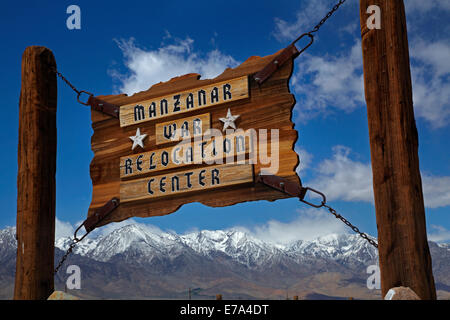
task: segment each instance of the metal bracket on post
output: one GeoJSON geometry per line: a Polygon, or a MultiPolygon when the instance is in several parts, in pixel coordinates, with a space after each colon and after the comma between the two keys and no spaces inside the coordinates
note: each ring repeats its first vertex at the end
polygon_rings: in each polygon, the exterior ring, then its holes
{"type": "Polygon", "coordinates": [[[74,248],[76,244],[83,240],[89,233],[95,229],[97,225],[113,211],[119,206],[120,202],[119,198],[113,198],[104,205],[104,206],[96,210],[94,214],[89,217],[75,230],[72,242],[69,246],[68,250],[67,250],[54,270],[54,274],[57,274],[58,271],[64,263],[68,256],[72,253],[74,248]],[[79,238],[77,236],[78,231],[84,226],[85,228],[85,234],[79,238]]]}
{"type": "Polygon", "coordinates": [[[305,33],[299,37],[287,47],[268,64],[260,71],[253,76],[253,79],[260,85],[262,84],[275,72],[286,62],[290,59],[295,59],[308,48],[311,46],[314,40],[314,36],[310,33],[305,33]],[[309,43],[302,49],[300,51],[296,48],[295,43],[301,39],[306,36],[310,38],[309,43]]]}
{"type": "Polygon", "coordinates": [[[99,222],[100,222],[114,210],[119,206],[120,202],[121,201],[117,198],[113,198],[107,202],[104,206],[96,210],[94,214],[93,214],[85,220],[83,224],[87,232],[89,232],[93,230],[99,222]]]}
{"type": "Polygon", "coordinates": [[[289,196],[300,198],[298,199],[303,200],[308,189],[302,187],[301,184],[289,181],[281,177],[273,175],[258,175],[256,181],[286,194],[291,195],[289,196]]]}
{"type": "Polygon", "coordinates": [[[290,59],[294,59],[301,53],[297,49],[293,43],[287,47],[268,64],[260,71],[253,76],[254,80],[260,85],[266,81],[271,75],[281,67],[284,63],[290,59]]]}
{"type": "Polygon", "coordinates": [[[85,238],[91,231],[95,229],[98,224],[99,223],[114,210],[119,206],[120,202],[119,198],[113,198],[107,202],[104,206],[98,209],[81,224],[76,230],[74,236],[74,241],[79,242],[85,238]],[[80,238],[77,237],[77,232],[84,226],[86,233],[80,238]]]}
{"type": "Polygon", "coordinates": [[[51,67],[51,70],[67,84],[73,91],[77,93],[77,100],[81,105],[89,106],[96,111],[109,115],[115,118],[119,118],[119,113],[120,107],[107,102],[101,100],[97,98],[90,92],[83,90],[79,90],[63,75],[55,67],[51,67]],[[86,102],[80,98],[85,95],[90,96],[86,102]]]}
{"type": "Polygon", "coordinates": [[[99,99],[95,97],[92,95],[90,95],[88,100],[86,104],[91,106],[93,110],[101,112],[111,116],[118,119],[119,117],[119,113],[120,107],[116,105],[107,102],[99,99]]]}

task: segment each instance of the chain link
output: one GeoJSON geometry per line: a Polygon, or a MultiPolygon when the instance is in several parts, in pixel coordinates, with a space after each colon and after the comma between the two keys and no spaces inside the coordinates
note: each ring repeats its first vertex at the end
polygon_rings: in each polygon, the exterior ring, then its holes
{"type": "Polygon", "coordinates": [[[328,12],[326,16],[309,32],[310,34],[313,33],[317,32],[321,27],[339,8],[342,4],[346,2],[346,0],[340,0],[332,9],[332,10],[328,12]]]}
{"type": "Polygon", "coordinates": [[[54,67],[52,67],[51,70],[68,85],[73,91],[77,93],[77,101],[81,104],[86,105],[84,106],[89,106],[89,104],[80,100],[80,96],[84,93],[90,96],[93,96],[93,94],[89,92],[83,90],[79,90],[63,75],[54,67]]]}
{"type": "MultiPolygon", "coordinates": [[[[74,247],[86,237],[93,229],[89,231],[85,231],[87,232],[80,238],[77,237],[77,233],[84,225],[84,221],[75,231],[71,242],[68,249],[61,259],[54,271],[54,274],[56,274],[60,268],[64,263],[67,258],[73,251],[74,247]]],[[[98,223],[94,225],[96,225],[99,223],[97,222],[98,223]]]]}
{"type": "Polygon", "coordinates": [[[59,77],[74,91],[78,94],[81,94],[81,91],[77,90],[77,88],[66,78],[59,72],[56,68],[52,67],[52,71],[59,77]]]}
{"type": "Polygon", "coordinates": [[[373,246],[378,249],[378,245],[377,242],[370,238],[367,234],[362,232],[355,226],[342,216],[336,212],[336,210],[331,207],[327,205],[327,200],[325,195],[321,192],[316,190],[309,187],[305,187],[306,190],[302,198],[300,198],[300,201],[306,204],[315,208],[323,208],[321,207],[327,208],[329,212],[335,216],[336,218],[340,220],[349,227],[356,233],[358,233],[361,237],[367,241],[373,246]],[[314,204],[305,200],[304,197],[308,191],[312,192],[320,196],[322,199],[320,204],[314,204]]]}
{"type": "MultiPolygon", "coordinates": [[[[82,93],[85,93],[89,95],[93,95],[92,94],[83,90],[79,90],[63,75],[54,67],[50,69],[69,86],[73,91],[77,93],[77,100],[82,104],[87,105],[89,105],[79,100],[82,93]]],[[[72,253],[74,248],[78,242],[82,240],[76,238],[74,234],[74,238],[69,246],[68,250],[67,250],[56,267],[53,274],[57,274],[58,271],[64,263],[68,256],[72,253]]]]}
{"type": "MultiPolygon", "coordinates": [[[[73,251],[73,250],[77,243],[76,239],[72,239],[72,241],[68,249],[59,262],[54,271],[54,274],[57,274],[58,271],[64,263],[67,258],[73,251]]],[[[77,97],[79,97],[83,91],[78,90],[72,83],[59,72],[56,68],[52,67],[52,71],[68,85],[73,91],[77,93],[77,97]]]]}
{"type": "Polygon", "coordinates": [[[312,30],[308,32],[301,35],[291,43],[291,45],[295,45],[299,40],[307,36],[311,39],[310,40],[309,42],[303,49],[298,52],[297,56],[301,54],[302,53],[313,44],[314,40],[314,33],[316,33],[321,27],[339,8],[346,0],[340,0],[326,15],[312,30]]]}
{"type": "Polygon", "coordinates": [[[336,212],[336,210],[325,204],[324,203],[323,207],[327,208],[329,212],[335,216],[336,218],[340,220],[349,227],[356,233],[358,233],[361,237],[367,241],[373,246],[378,249],[378,244],[365,233],[361,232],[358,227],[357,227],[352,224],[345,218],[336,212]]]}
{"type": "Polygon", "coordinates": [[[54,271],[54,274],[58,274],[57,273],[60,268],[64,263],[68,256],[72,253],[75,246],[76,246],[77,242],[74,238],[69,246],[69,248],[61,259],[54,271]]]}

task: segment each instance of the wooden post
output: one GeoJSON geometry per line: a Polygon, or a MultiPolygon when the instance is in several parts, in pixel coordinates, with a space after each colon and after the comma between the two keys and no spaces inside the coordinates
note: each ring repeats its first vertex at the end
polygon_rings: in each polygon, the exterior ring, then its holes
{"type": "Polygon", "coordinates": [[[360,14],[364,68],[365,94],[367,106],[375,203],[378,232],[379,254],[381,274],[381,286],[383,298],[390,288],[401,286],[410,287],[423,299],[436,299],[436,293],[432,270],[431,259],[427,239],[424,204],[418,154],[418,134],[415,122],[413,106],[409,54],[404,4],[402,0],[360,0],[360,14]],[[366,13],[369,5],[377,5],[381,10],[381,29],[368,30],[367,21],[370,15],[366,13]]]}
{"type": "Polygon", "coordinates": [[[55,183],[57,138],[56,133],[57,85],[56,74],[49,69],[56,66],[55,60],[51,51],[43,47],[33,46],[26,48],[22,58],[22,83],[19,107],[18,177],[17,184],[17,254],[15,284],[14,299],[47,299],[54,290],[54,248],[55,226],[55,183]]]}

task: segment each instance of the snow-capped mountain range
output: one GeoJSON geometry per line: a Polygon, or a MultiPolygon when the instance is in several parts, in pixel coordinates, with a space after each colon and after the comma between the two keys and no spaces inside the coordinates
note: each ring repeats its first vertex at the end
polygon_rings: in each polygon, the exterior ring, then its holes
{"type": "MultiPolygon", "coordinates": [[[[87,239],[77,245],[74,253],[102,262],[106,262],[117,255],[128,256],[132,257],[134,262],[145,263],[150,263],[156,258],[174,259],[187,252],[195,253],[209,259],[213,259],[218,254],[222,254],[250,268],[261,267],[279,262],[283,260],[290,260],[297,262],[312,259],[329,259],[345,263],[371,263],[377,259],[377,250],[358,235],[332,234],[309,241],[297,241],[286,245],[274,244],[265,242],[239,230],[223,230],[194,232],[183,235],[164,232],[158,232],[141,225],[127,225],[104,236],[93,239],[87,239]]],[[[71,238],[62,238],[55,241],[56,247],[64,251],[68,249],[71,238]]]]}
{"type": "MultiPolygon", "coordinates": [[[[82,290],[70,293],[86,298],[144,299],[149,298],[186,299],[189,291],[193,298],[212,299],[219,292],[227,299],[283,299],[290,292],[304,298],[341,298],[350,297],[368,299],[379,299],[379,291],[367,289],[367,267],[378,263],[377,250],[356,234],[332,234],[309,241],[298,241],[283,245],[266,242],[240,230],[205,230],[181,235],[160,230],[140,224],[124,226],[105,235],[85,239],[77,245],[55,278],[56,289],[63,290],[67,276],[63,268],[73,264],[79,265],[82,273],[82,290]]],[[[15,228],[0,229],[0,299],[9,299],[13,293],[16,250],[15,228]]],[[[433,268],[438,294],[445,299],[450,298],[450,245],[429,242],[433,263],[433,268]]],[[[55,265],[59,261],[71,242],[71,238],[60,238],[55,241],[55,265]]]]}

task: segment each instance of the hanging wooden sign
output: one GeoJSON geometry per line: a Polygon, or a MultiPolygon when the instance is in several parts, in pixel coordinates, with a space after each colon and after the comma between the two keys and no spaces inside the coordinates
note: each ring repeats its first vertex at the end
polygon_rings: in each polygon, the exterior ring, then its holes
{"type": "Polygon", "coordinates": [[[247,201],[264,200],[271,201],[288,197],[285,193],[256,182],[256,177],[261,174],[273,174],[300,185],[299,178],[295,170],[299,162],[294,146],[297,139],[297,133],[291,120],[295,100],[289,89],[289,81],[293,68],[293,60],[289,59],[261,84],[254,79],[254,75],[266,67],[278,54],[265,57],[252,57],[234,69],[227,69],[215,79],[200,80],[200,74],[190,74],[157,84],[145,91],[132,95],[113,95],[96,97],[110,104],[120,106],[119,119],[92,109],[92,148],[94,155],[90,168],[93,185],[93,197],[88,213],[89,217],[113,197],[120,199],[120,205],[101,224],[123,220],[133,216],[144,217],[164,215],[174,212],[184,204],[198,202],[214,207],[227,206],[247,201]]]}

